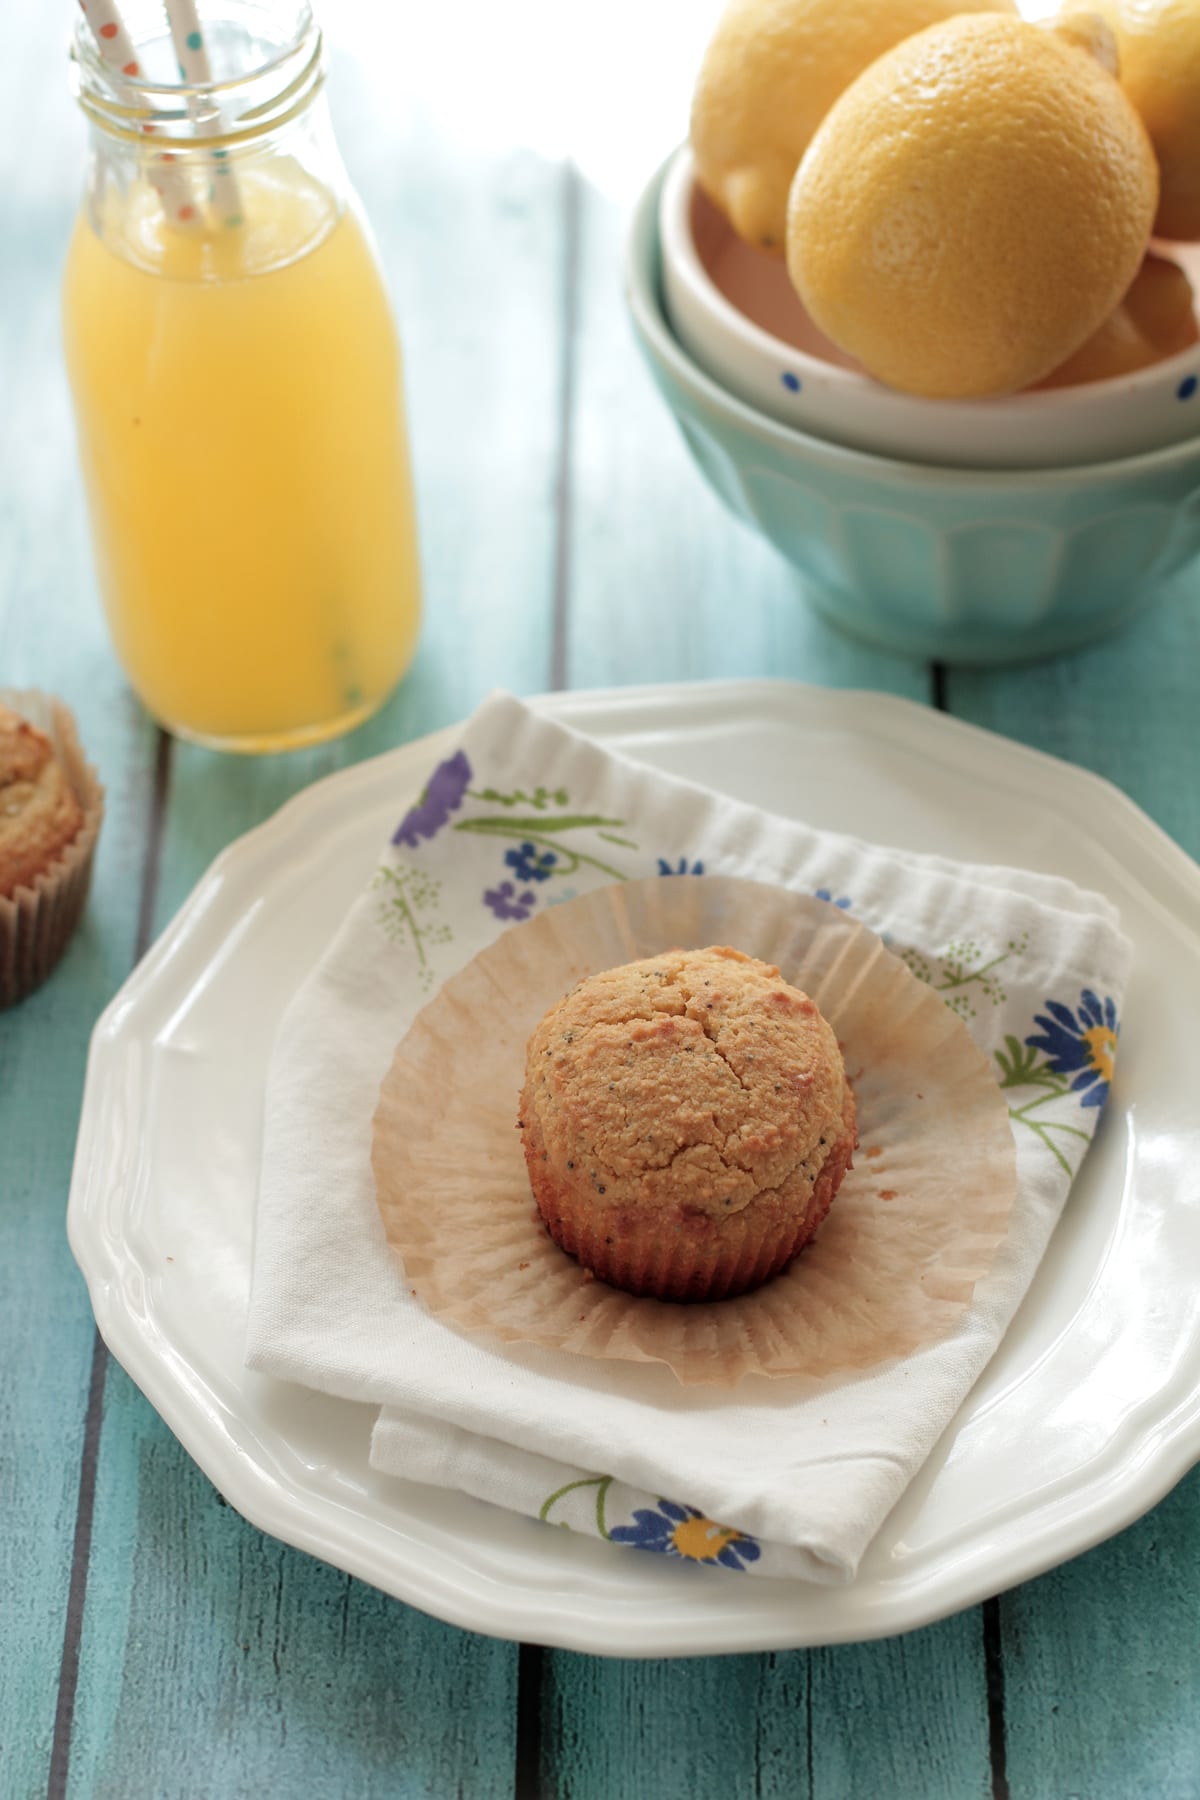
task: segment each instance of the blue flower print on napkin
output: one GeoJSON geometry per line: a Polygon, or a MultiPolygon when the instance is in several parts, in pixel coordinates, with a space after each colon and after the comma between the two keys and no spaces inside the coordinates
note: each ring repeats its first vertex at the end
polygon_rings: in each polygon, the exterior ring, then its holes
{"type": "Polygon", "coordinates": [[[518,846],[507,851],[504,858],[505,864],[514,870],[517,879],[524,882],[549,880],[558,860],[556,853],[550,850],[540,853],[532,842],[525,841],[518,846]]]}
{"type": "Polygon", "coordinates": [[[702,1563],[716,1563],[741,1572],[745,1564],[758,1560],[761,1553],[759,1543],[752,1537],[708,1519],[696,1509],[660,1498],[657,1509],[637,1507],[632,1514],[636,1524],[609,1529],[608,1535],[612,1541],[654,1552],[702,1563]]]}
{"type": "Polygon", "coordinates": [[[432,839],[447,823],[451,813],[459,809],[472,777],[471,766],[464,752],[460,751],[435,769],[417,805],[408,812],[392,837],[392,844],[417,849],[421,839],[432,839]]]}
{"type": "Polygon", "coordinates": [[[673,866],[669,860],[660,856],[657,860],[659,876],[664,877],[688,875],[701,876],[705,873],[704,863],[698,859],[690,865],[686,856],[679,859],[677,864],[673,866]]]}
{"type": "Polygon", "coordinates": [[[1112,997],[1101,1000],[1091,989],[1084,989],[1075,1013],[1060,1002],[1046,1001],[1047,1014],[1035,1016],[1035,1024],[1042,1028],[1042,1035],[1029,1035],[1024,1042],[1032,1049],[1044,1051],[1049,1059],[1046,1066],[1053,1075],[1074,1075],[1070,1090],[1079,1094],[1083,1107],[1102,1107],[1109,1096],[1120,1026],[1112,997]]]}
{"type": "Polygon", "coordinates": [[[818,899],[832,904],[838,908],[844,910],[849,909],[852,904],[851,899],[846,896],[841,896],[835,900],[830,889],[822,887],[814,891],[814,896],[818,899]]]}

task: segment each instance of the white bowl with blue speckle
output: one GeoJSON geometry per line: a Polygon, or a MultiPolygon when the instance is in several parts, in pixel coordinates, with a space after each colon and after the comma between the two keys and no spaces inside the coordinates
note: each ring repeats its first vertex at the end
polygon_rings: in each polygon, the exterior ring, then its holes
{"type": "MultiPolygon", "coordinates": [[[[928,399],[901,393],[874,380],[818,331],[789,283],[784,261],[743,242],[695,183],[691,150],[684,145],[669,164],[660,193],[659,216],[664,304],[669,322],[682,346],[703,369],[730,392],[783,424],[846,447],[946,467],[1017,470],[1094,464],[1160,449],[1200,434],[1200,342],[1148,369],[1076,386],[977,400],[928,399]]],[[[1183,266],[1200,294],[1200,246],[1170,245],[1166,252],[1183,266]]]]}

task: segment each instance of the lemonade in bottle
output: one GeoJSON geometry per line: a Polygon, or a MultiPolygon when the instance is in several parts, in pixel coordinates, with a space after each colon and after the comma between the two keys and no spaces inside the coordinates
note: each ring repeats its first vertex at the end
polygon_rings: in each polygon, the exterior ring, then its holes
{"type": "Polygon", "coordinates": [[[87,0],[74,51],[80,101],[91,124],[90,176],[64,276],[64,338],[101,589],[118,657],[146,708],[171,731],[219,747],[252,750],[283,748],[343,732],[373,712],[400,679],[414,654],[420,611],[417,543],[396,331],[375,256],[328,130],[321,40],[307,7],[228,0],[203,26],[202,84],[152,8],[122,7],[119,68],[103,35],[102,0],[87,0]]]}

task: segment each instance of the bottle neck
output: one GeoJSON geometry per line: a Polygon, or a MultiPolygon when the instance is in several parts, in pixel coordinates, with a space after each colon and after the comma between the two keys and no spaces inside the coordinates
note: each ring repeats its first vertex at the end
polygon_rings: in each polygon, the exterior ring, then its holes
{"type": "Polygon", "coordinates": [[[90,223],[102,240],[127,260],[150,270],[204,280],[261,273],[300,257],[322,240],[340,215],[348,198],[345,174],[333,139],[323,92],[325,69],[323,42],[305,0],[266,4],[259,0],[217,0],[198,9],[203,28],[179,43],[165,29],[162,7],[124,0],[123,62],[109,41],[94,35],[86,20],[86,0],[72,48],[76,95],[89,124],[89,163],[84,205],[90,223]]]}

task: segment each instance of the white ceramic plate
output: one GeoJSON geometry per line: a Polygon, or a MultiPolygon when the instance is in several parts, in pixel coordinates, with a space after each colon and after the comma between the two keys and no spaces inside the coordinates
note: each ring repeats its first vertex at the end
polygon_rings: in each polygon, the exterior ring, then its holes
{"type": "Polygon", "coordinates": [[[319,782],[223,854],[100,1020],[93,1037],[69,1210],[69,1232],[105,1341],[227,1499],[257,1525],[444,1619],[482,1631],[596,1652],[638,1656],[778,1648],[869,1638],[919,1626],[1041,1571],[1116,1531],[1156,1502],[1200,1454],[1200,1116],[1194,1099],[1195,1022],[1200,1016],[1200,871],[1118,791],[1086,773],[902,700],[765,681],[555,696],[536,703],[546,712],[634,756],[787,815],[905,847],[1047,870],[1105,891],[1118,903],[1138,953],[1126,1009],[1119,1074],[1103,1126],[1034,1285],[992,1364],[868,1553],[856,1583],[839,1589],[724,1575],[574,1537],[459,1496],[377,1477],[367,1465],[371,1410],[245,1373],[241,1360],[266,1058],[280,1015],[370,873],[390,822],[455,735],[446,732],[319,782]]]}

